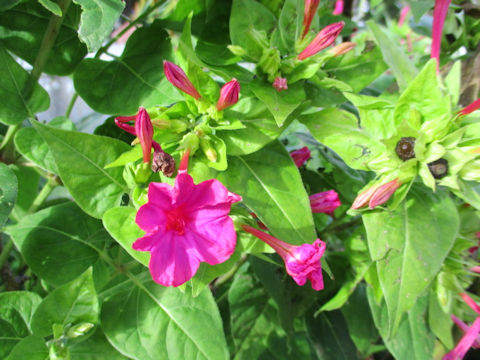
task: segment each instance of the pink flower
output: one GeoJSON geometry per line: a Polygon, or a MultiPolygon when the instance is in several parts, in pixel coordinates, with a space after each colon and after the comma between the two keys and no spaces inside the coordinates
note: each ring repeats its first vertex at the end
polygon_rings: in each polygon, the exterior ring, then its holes
{"type": "Polygon", "coordinates": [[[351,207],[353,209],[358,209],[363,207],[368,204],[369,208],[372,209],[387,202],[390,198],[401,185],[397,178],[391,181],[379,186],[373,186],[358,195],[351,207]]]}
{"type": "Polygon", "coordinates": [[[336,208],[337,208],[341,205],[341,201],[339,200],[338,193],[332,189],[328,191],[322,192],[314,194],[309,197],[312,211],[314,213],[323,213],[327,214],[332,215],[336,208]]]}
{"type": "Polygon", "coordinates": [[[188,78],[184,71],[178,66],[168,61],[164,61],[164,71],[165,75],[170,83],[180,90],[188,94],[198,100],[201,96],[188,78]]]}
{"type": "Polygon", "coordinates": [[[407,5],[403,7],[400,13],[400,16],[398,22],[398,26],[401,27],[403,25],[410,10],[410,6],[408,5],[407,5]]]}
{"type": "Polygon", "coordinates": [[[153,280],[158,283],[165,286],[178,286],[193,278],[201,262],[206,262],[211,265],[219,264],[227,260],[234,251],[236,243],[236,235],[232,219],[228,216],[232,204],[241,200],[240,196],[230,192],[216,179],[208,180],[195,185],[192,178],[186,171],[188,164],[188,150],[183,158],[173,187],[165,183],[150,183],[148,190],[148,202],[139,209],[136,216],[136,222],[141,229],[145,231],[146,235],[136,240],[131,247],[136,250],[151,252],[149,267],[153,280]]]}
{"type": "Polygon", "coordinates": [[[447,14],[449,5],[452,0],[436,0],[435,2],[433,18],[432,33],[431,54],[431,58],[437,59],[437,68],[438,68],[440,52],[441,44],[442,33],[445,19],[447,14]]]}
{"type": "Polygon", "coordinates": [[[459,112],[459,115],[466,115],[471,113],[480,108],[480,98],[479,98],[469,105],[467,106],[459,112]]]}
{"type": "Polygon", "coordinates": [[[298,56],[298,60],[303,60],[318,53],[320,51],[331,45],[336,39],[342,30],[344,26],[344,21],[340,21],[329,25],[322,29],[313,40],[298,56]]]}
{"type": "Polygon", "coordinates": [[[230,82],[226,83],[221,89],[219,98],[216,107],[219,112],[224,109],[237,103],[239,95],[240,89],[240,85],[234,77],[230,82]]]}
{"type": "Polygon", "coordinates": [[[298,285],[302,286],[306,283],[307,279],[311,281],[313,290],[320,290],[324,289],[322,269],[320,260],[324,253],[326,247],[326,243],[317,238],[312,244],[304,244],[300,246],[296,246],[282,241],[268,234],[247,225],[241,225],[244,230],[252,234],[272,247],[284,260],[287,273],[291,276],[298,285]]]}
{"type": "Polygon", "coordinates": [[[310,28],[313,18],[316,13],[320,0],[305,0],[304,7],[303,31],[301,38],[303,39],[308,32],[310,28]]]}
{"type": "MultiPolygon", "coordinates": [[[[478,343],[478,336],[480,332],[480,316],[478,316],[470,327],[469,327],[460,320],[453,316],[451,317],[457,325],[465,332],[465,334],[454,349],[452,350],[443,357],[443,360],[455,360],[462,359],[468,351],[472,346],[478,346],[480,343],[478,343]]],[[[464,293],[461,294],[461,296],[464,300],[476,313],[480,315],[480,306],[477,305],[474,300],[464,293]]]]}
{"type": "Polygon", "coordinates": [[[307,148],[306,146],[299,149],[290,152],[290,155],[294,162],[297,167],[299,168],[305,164],[307,160],[311,158],[311,153],[308,147],[307,148]]]}
{"type": "Polygon", "coordinates": [[[140,107],[135,122],[135,131],[140,142],[142,148],[143,156],[143,161],[146,163],[150,162],[151,156],[151,151],[153,139],[153,127],[149,116],[144,107],[140,107]]]}
{"type": "Polygon", "coordinates": [[[289,89],[288,88],[287,84],[287,80],[286,78],[276,77],[272,85],[276,90],[278,92],[289,89]]]}
{"type": "Polygon", "coordinates": [[[341,15],[343,13],[344,7],[344,1],[342,0],[337,0],[335,4],[335,6],[334,10],[332,14],[335,15],[341,15]]]}

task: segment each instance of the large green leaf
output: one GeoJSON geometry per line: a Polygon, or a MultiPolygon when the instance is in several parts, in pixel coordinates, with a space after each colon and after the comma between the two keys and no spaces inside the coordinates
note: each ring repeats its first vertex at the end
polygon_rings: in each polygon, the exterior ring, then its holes
{"type": "Polygon", "coordinates": [[[100,221],[87,215],[72,201],[42,210],[34,214],[25,216],[16,224],[8,227],[6,231],[13,239],[32,271],[41,278],[56,286],[69,282],[79,276],[98,260],[99,254],[105,246],[105,241],[110,237],[104,230],[100,221]]]}
{"type": "Polygon", "coordinates": [[[411,189],[407,198],[395,211],[369,212],[362,217],[366,228],[370,255],[376,263],[379,281],[383,291],[387,306],[390,323],[389,335],[394,334],[401,322],[403,314],[415,305],[417,300],[438,273],[456,238],[459,226],[459,218],[455,205],[445,192],[434,194],[419,186],[411,189]]]}
{"type": "Polygon", "coordinates": [[[53,334],[53,324],[65,326],[69,324],[74,325],[82,323],[89,323],[96,324],[98,320],[99,306],[97,297],[93,281],[91,268],[71,282],[58,287],[47,295],[40,304],[33,316],[31,325],[34,334],[40,336],[45,337],[53,334]]]}
{"type": "Polygon", "coordinates": [[[428,296],[418,298],[414,305],[401,322],[398,331],[393,337],[389,337],[389,323],[387,309],[384,303],[376,304],[372,290],[369,287],[367,290],[368,300],[375,324],[381,335],[384,342],[388,349],[397,360],[411,359],[422,360],[430,360],[434,358],[433,356],[435,337],[427,325],[426,314],[428,303],[428,296]]]}
{"type": "Polygon", "coordinates": [[[18,4],[21,0],[3,0],[1,4],[0,5],[0,11],[4,11],[9,9],[13,7],[18,4]]]}
{"type": "Polygon", "coordinates": [[[300,38],[303,26],[303,5],[301,1],[293,0],[286,0],[281,11],[278,24],[280,38],[287,52],[291,53],[295,53],[295,46],[296,40],[300,38]]]}
{"type": "Polygon", "coordinates": [[[385,146],[371,137],[371,136],[358,126],[357,120],[355,116],[347,111],[332,108],[327,109],[311,114],[302,116],[300,120],[306,125],[315,139],[335,151],[343,160],[346,164],[355,169],[365,170],[369,170],[367,165],[370,161],[386,152],[385,146]]]}
{"type": "Polygon", "coordinates": [[[28,117],[34,117],[37,112],[47,110],[49,106],[49,98],[48,94],[40,85],[32,83],[28,74],[10,55],[6,50],[4,46],[0,43],[0,122],[9,125],[15,125],[19,124],[28,117]]]}
{"type": "Polygon", "coordinates": [[[186,360],[193,359],[225,359],[229,358],[220,316],[210,291],[206,289],[195,299],[186,292],[182,293],[179,289],[160,286],[149,279],[143,283],[136,278],[132,276],[134,283],[124,292],[119,293],[104,302],[101,315],[102,327],[108,339],[116,349],[126,356],[139,360],[182,359],[186,360]]]}
{"type": "Polygon", "coordinates": [[[127,42],[123,55],[111,61],[106,61],[98,59],[86,59],[79,65],[74,74],[74,82],[75,88],[81,97],[96,111],[107,114],[135,114],[140,106],[148,107],[160,104],[167,105],[182,99],[180,95],[164,76],[162,61],[170,58],[171,48],[168,35],[159,22],[155,22],[150,27],[143,27],[134,32],[127,42]]]}
{"type": "Polygon", "coordinates": [[[13,210],[11,214],[14,218],[20,218],[26,215],[34,200],[38,193],[39,184],[40,176],[38,172],[33,168],[24,166],[10,165],[10,169],[14,172],[18,182],[18,187],[17,198],[13,210]]]}
{"type": "Polygon", "coordinates": [[[103,223],[105,228],[116,241],[135,259],[147,267],[150,259],[150,253],[146,252],[133,250],[132,246],[133,242],[144,235],[144,233],[135,222],[135,218],[137,210],[135,208],[123,206],[124,207],[115,207],[108,210],[103,217],[103,223]]]}
{"type": "Polygon", "coordinates": [[[228,170],[220,174],[219,179],[226,185],[229,190],[241,195],[246,206],[250,208],[269,229],[273,235],[287,242],[294,244],[312,243],[316,237],[311,210],[310,203],[298,170],[285,149],[279,142],[275,142],[257,152],[243,157],[230,157],[228,170]]]}
{"type": "MultiPolygon", "coordinates": [[[[33,65],[42,43],[43,38],[51,17],[56,16],[46,9],[36,0],[23,1],[17,6],[5,12],[0,12],[0,39],[8,50],[33,65]]],[[[44,71],[49,74],[62,75],[70,74],[87,53],[85,45],[80,42],[77,35],[77,27],[79,22],[80,12],[80,8],[73,4],[69,6],[68,11],[63,20],[54,44],[45,65],[44,71]]]]}
{"type": "Polygon", "coordinates": [[[28,336],[31,332],[30,326],[33,314],[42,299],[37,294],[25,291],[12,291],[6,292],[0,294],[0,358],[5,358],[19,341],[23,338],[28,336]]]}
{"type": "Polygon", "coordinates": [[[73,0],[74,3],[81,6],[82,10],[82,13],[80,21],[80,27],[78,33],[80,38],[87,46],[89,52],[95,52],[101,47],[102,43],[107,36],[110,35],[116,21],[121,14],[126,4],[120,0],[111,0],[107,1],[101,0],[73,0]]]}
{"type": "Polygon", "coordinates": [[[109,209],[120,204],[122,195],[127,191],[123,178],[122,168],[114,168],[104,169],[105,166],[113,161],[122,153],[130,149],[126,143],[112,138],[52,128],[34,121],[32,125],[45,140],[53,154],[62,181],[80,207],[91,216],[99,218],[109,209]]]}
{"type": "Polygon", "coordinates": [[[17,197],[18,186],[17,179],[14,172],[6,165],[4,163],[0,163],[0,230],[7,220],[9,215],[13,208],[17,197]]]}
{"type": "Polygon", "coordinates": [[[366,22],[367,24],[373,34],[382,52],[384,60],[392,70],[393,73],[401,90],[405,89],[413,79],[417,73],[417,70],[412,62],[399,46],[387,35],[383,29],[372,20],[366,22]]]}
{"type": "Polygon", "coordinates": [[[70,359],[73,360],[126,360],[126,358],[113,348],[113,347],[107,340],[101,330],[97,326],[95,333],[90,337],[84,341],[76,343],[69,347],[70,359]]]}
{"type": "Polygon", "coordinates": [[[29,335],[16,344],[9,355],[5,360],[49,360],[50,358],[48,349],[43,338],[35,335],[29,335]]]}

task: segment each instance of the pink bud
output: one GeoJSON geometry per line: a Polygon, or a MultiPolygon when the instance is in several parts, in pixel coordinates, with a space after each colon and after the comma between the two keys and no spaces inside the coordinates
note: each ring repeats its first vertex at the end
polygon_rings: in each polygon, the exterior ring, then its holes
{"type": "Polygon", "coordinates": [[[183,70],[178,66],[168,61],[164,61],[164,71],[165,75],[170,83],[180,90],[190,95],[196,99],[199,99],[201,96],[190,81],[183,70]]]}
{"type": "Polygon", "coordinates": [[[304,7],[303,31],[301,38],[303,39],[308,32],[310,28],[310,26],[314,16],[316,13],[320,0],[305,0],[304,7]]]}
{"type": "Polygon", "coordinates": [[[398,180],[399,179],[395,179],[387,183],[378,187],[373,194],[370,199],[369,204],[369,208],[372,209],[387,202],[389,199],[395,192],[401,184],[398,180]]]}
{"type": "Polygon", "coordinates": [[[305,146],[305,147],[298,149],[294,151],[290,152],[290,156],[291,156],[296,166],[299,168],[304,165],[307,160],[311,157],[311,153],[308,147],[305,146]]]}
{"type": "Polygon", "coordinates": [[[354,201],[351,207],[353,209],[359,209],[367,205],[369,202],[373,194],[377,188],[376,186],[372,186],[358,195],[354,201]]]}
{"type": "Polygon", "coordinates": [[[153,137],[153,127],[149,116],[144,107],[140,107],[135,122],[135,133],[139,139],[143,154],[143,159],[144,163],[149,163],[151,158],[151,152],[153,137]]]}
{"type": "Polygon", "coordinates": [[[469,105],[467,106],[459,112],[460,113],[458,114],[463,116],[471,113],[476,110],[480,108],[480,98],[479,98],[469,105]]]}
{"type": "Polygon", "coordinates": [[[335,15],[341,15],[343,13],[344,7],[344,1],[342,0],[337,0],[335,4],[335,6],[334,10],[332,14],[335,15]]]}
{"type": "Polygon", "coordinates": [[[336,208],[338,208],[341,204],[339,197],[337,192],[333,190],[322,192],[314,194],[309,197],[312,211],[314,213],[323,213],[327,214],[332,215],[336,208]]]}
{"type": "Polygon", "coordinates": [[[329,53],[331,53],[335,56],[339,56],[344,54],[355,48],[356,44],[357,43],[349,42],[344,42],[338,45],[329,50],[329,53]]]}
{"type": "Polygon", "coordinates": [[[221,89],[219,98],[216,107],[219,112],[224,109],[237,103],[239,95],[240,89],[240,85],[234,77],[230,82],[226,83],[221,89]]]}
{"type": "Polygon", "coordinates": [[[136,115],[132,116],[124,116],[116,117],[115,120],[115,124],[121,129],[135,136],[136,136],[135,128],[132,126],[128,124],[128,122],[133,121],[135,121],[136,117],[136,115]]]}
{"type": "Polygon", "coordinates": [[[287,84],[287,80],[286,78],[276,77],[272,85],[277,91],[278,92],[289,89],[288,88],[287,84]]]}
{"type": "Polygon", "coordinates": [[[410,6],[408,5],[407,5],[403,7],[401,11],[398,23],[398,26],[402,27],[401,26],[403,25],[410,10],[410,6]]]}
{"type": "Polygon", "coordinates": [[[336,39],[342,30],[344,26],[344,22],[342,21],[340,22],[334,23],[327,26],[319,32],[312,42],[298,55],[298,60],[303,60],[318,53],[320,51],[331,45],[336,39]]]}
{"type": "Polygon", "coordinates": [[[439,60],[441,44],[442,33],[445,19],[447,14],[449,5],[452,0],[436,0],[435,3],[433,17],[432,33],[431,54],[431,58],[437,59],[437,70],[438,68],[439,60]]]}

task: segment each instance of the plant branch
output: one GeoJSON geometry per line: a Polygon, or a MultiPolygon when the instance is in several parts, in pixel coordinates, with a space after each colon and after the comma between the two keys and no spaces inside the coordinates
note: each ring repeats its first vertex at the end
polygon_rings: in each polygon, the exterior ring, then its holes
{"type": "Polygon", "coordinates": [[[77,100],[79,95],[77,94],[79,93],[75,92],[72,97],[67,108],[65,113],[65,117],[69,118],[70,116],[76,101],[77,100]]]}
{"type": "Polygon", "coordinates": [[[9,254],[13,247],[13,241],[10,239],[9,239],[3,248],[0,254],[0,270],[2,269],[5,263],[8,259],[9,254]]]}
{"type": "Polygon", "coordinates": [[[40,192],[34,200],[28,211],[29,214],[34,213],[43,203],[48,197],[53,190],[58,184],[57,182],[52,179],[49,179],[44,186],[40,192]]]}

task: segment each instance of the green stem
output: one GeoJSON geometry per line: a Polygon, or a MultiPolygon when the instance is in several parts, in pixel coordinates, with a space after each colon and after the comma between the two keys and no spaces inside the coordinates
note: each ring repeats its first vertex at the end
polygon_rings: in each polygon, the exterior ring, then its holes
{"type": "Polygon", "coordinates": [[[3,248],[0,254],[0,269],[2,269],[4,265],[8,258],[9,254],[13,247],[13,241],[10,239],[9,239],[3,248]]]}
{"type": "Polygon", "coordinates": [[[65,117],[70,117],[70,115],[72,111],[76,101],[77,100],[79,95],[77,94],[79,93],[75,92],[72,97],[66,110],[65,117]]]}
{"type": "Polygon", "coordinates": [[[48,197],[52,191],[58,184],[52,180],[48,180],[40,192],[34,200],[31,206],[28,211],[28,213],[34,213],[43,203],[48,197]]]}
{"type": "Polygon", "coordinates": [[[1,157],[5,163],[13,163],[15,160],[15,147],[13,139],[16,133],[20,128],[20,124],[15,125],[11,125],[8,129],[2,142],[0,145],[1,157]]]}
{"type": "Polygon", "coordinates": [[[242,256],[239,261],[235,264],[233,268],[228,271],[228,272],[217,278],[217,279],[214,283],[215,288],[220,286],[232,278],[235,274],[242,264],[244,264],[247,259],[247,257],[246,256],[242,256]]]}

